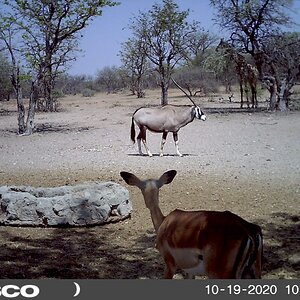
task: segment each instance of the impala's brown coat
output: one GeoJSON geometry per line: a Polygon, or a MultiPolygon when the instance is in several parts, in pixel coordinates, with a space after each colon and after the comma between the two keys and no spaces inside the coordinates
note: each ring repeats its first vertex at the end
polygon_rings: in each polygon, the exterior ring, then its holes
{"type": "Polygon", "coordinates": [[[195,275],[205,275],[211,278],[221,279],[240,278],[261,278],[262,242],[262,235],[260,227],[246,221],[240,217],[228,211],[221,212],[217,211],[189,211],[175,210],[165,217],[159,207],[159,188],[166,184],[171,183],[176,174],[176,170],[165,172],[157,181],[153,179],[142,181],[133,174],[125,172],[121,172],[121,176],[129,185],[133,185],[140,188],[144,197],[146,206],[150,211],[151,216],[154,227],[157,234],[156,247],[159,251],[164,259],[166,266],[164,278],[172,278],[178,268],[183,269],[191,278],[195,275]]]}

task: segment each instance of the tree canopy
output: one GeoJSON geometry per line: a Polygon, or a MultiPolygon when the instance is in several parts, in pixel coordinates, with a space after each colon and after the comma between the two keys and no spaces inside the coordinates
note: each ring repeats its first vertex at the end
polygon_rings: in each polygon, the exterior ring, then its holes
{"type": "MultiPolygon", "coordinates": [[[[50,1],[28,0],[2,0],[1,3],[5,11],[5,15],[1,13],[0,18],[1,29],[9,29],[7,30],[1,30],[1,39],[4,40],[13,61],[16,56],[15,49],[18,48],[18,50],[26,60],[28,69],[32,77],[32,90],[26,132],[31,133],[34,125],[33,121],[37,98],[42,93],[44,102],[38,104],[45,110],[52,111],[56,110],[53,94],[55,84],[55,80],[61,68],[65,68],[67,62],[74,59],[74,53],[77,49],[78,44],[79,32],[86,27],[93,18],[101,15],[104,6],[114,6],[119,3],[108,0],[64,0],[50,1]],[[11,35],[9,30],[11,26],[18,29],[19,33],[17,37],[19,40],[15,41],[11,35]],[[13,46],[14,42],[19,44],[18,47],[13,46]]],[[[25,130],[19,127],[21,133],[25,130]]],[[[15,72],[14,78],[19,75],[15,72]]]]}
{"type": "Polygon", "coordinates": [[[190,50],[188,42],[192,34],[196,32],[197,28],[197,24],[190,24],[186,21],[189,14],[188,10],[184,11],[180,11],[178,5],[172,0],[163,0],[163,4],[154,4],[149,12],[140,12],[139,16],[135,17],[130,27],[133,33],[134,39],[141,41],[143,46],[141,51],[149,60],[159,75],[159,81],[162,91],[162,97],[161,101],[163,105],[167,104],[168,92],[170,77],[174,68],[178,62],[187,57],[190,50]]]}

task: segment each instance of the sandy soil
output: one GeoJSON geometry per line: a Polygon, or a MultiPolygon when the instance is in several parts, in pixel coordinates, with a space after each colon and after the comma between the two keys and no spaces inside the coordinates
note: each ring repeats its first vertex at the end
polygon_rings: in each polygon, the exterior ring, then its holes
{"type": "MultiPolygon", "coordinates": [[[[237,110],[238,103],[219,102],[217,96],[213,102],[212,97],[197,99],[208,116],[207,122],[195,121],[179,131],[180,149],[184,157],[176,157],[171,134],[168,138],[165,148],[166,157],[158,157],[161,135],[148,132],[148,144],[155,157],[139,156],[136,145],[131,144],[129,133],[132,113],[140,106],[159,103],[159,91],[148,91],[145,99],[139,100],[125,94],[101,95],[90,98],[75,96],[62,99],[60,113],[39,113],[36,117],[38,132],[30,136],[16,136],[17,123],[16,106],[14,102],[0,102],[0,185],[14,185],[53,186],[100,180],[112,180],[125,185],[119,175],[120,170],[132,172],[142,178],[158,177],[167,170],[175,169],[179,172],[173,183],[162,188],[160,196],[162,209],[165,214],[176,208],[187,209],[230,210],[262,226],[264,235],[264,255],[263,278],[300,278],[300,139],[300,112],[290,112],[286,114],[237,110]]],[[[163,261],[154,247],[155,236],[149,213],[144,204],[139,190],[128,186],[134,207],[131,219],[115,224],[89,228],[28,228],[0,227],[0,278],[161,278],[163,271],[163,261]]],[[[170,104],[190,104],[176,91],[170,91],[170,104]]]]}

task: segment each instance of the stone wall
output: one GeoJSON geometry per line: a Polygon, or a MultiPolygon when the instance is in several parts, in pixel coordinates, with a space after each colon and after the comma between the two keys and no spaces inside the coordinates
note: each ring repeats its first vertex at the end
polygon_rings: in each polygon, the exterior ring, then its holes
{"type": "Polygon", "coordinates": [[[93,182],[70,186],[65,186],[49,188],[36,188],[28,186],[0,186],[0,225],[29,226],[77,226],[96,225],[121,220],[130,216],[132,208],[128,190],[124,187],[118,184],[111,182],[93,182]]]}

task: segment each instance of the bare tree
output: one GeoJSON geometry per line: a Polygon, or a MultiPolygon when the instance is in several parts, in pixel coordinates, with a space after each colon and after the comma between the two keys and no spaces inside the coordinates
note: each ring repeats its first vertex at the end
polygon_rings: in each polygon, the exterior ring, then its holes
{"type": "Polygon", "coordinates": [[[265,75],[265,81],[269,81],[269,89],[273,87],[274,93],[270,93],[274,95],[274,99],[271,103],[273,109],[275,102],[281,111],[285,111],[289,105],[289,100],[292,93],[291,91],[296,82],[298,82],[300,78],[300,34],[295,32],[293,33],[284,33],[277,36],[276,35],[269,38],[263,45],[264,52],[272,59],[272,64],[268,65],[267,63],[263,68],[265,74],[275,74],[272,76],[265,75]],[[277,68],[272,70],[272,66],[276,66],[277,68]],[[277,97],[277,104],[276,101],[275,94],[277,97]]]}
{"type": "Polygon", "coordinates": [[[22,45],[17,49],[26,60],[28,70],[30,70],[32,80],[30,96],[28,116],[25,131],[25,126],[19,124],[19,133],[32,134],[34,127],[34,118],[37,100],[42,91],[45,101],[45,110],[51,111],[55,111],[55,104],[53,94],[56,76],[59,74],[60,69],[65,67],[68,61],[74,59],[74,52],[77,48],[78,33],[87,26],[93,17],[101,15],[103,6],[113,6],[118,3],[107,0],[100,0],[96,1],[88,0],[41,1],[35,0],[1,0],[0,3],[3,7],[5,11],[5,18],[2,14],[0,22],[5,25],[2,27],[1,36],[12,58],[14,85],[18,100],[19,120],[22,119],[22,114],[24,110],[22,103],[20,92],[19,67],[16,58],[16,49],[11,46],[11,28],[17,28],[21,33],[18,37],[22,40],[22,45]]]}
{"type": "Polygon", "coordinates": [[[176,81],[180,82],[181,86],[187,90],[190,96],[196,96],[201,93],[205,94],[217,91],[217,83],[215,73],[212,71],[208,71],[198,66],[191,67],[185,67],[177,69],[174,77],[176,81]]]}
{"type": "Polygon", "coordinates": [[[30,0],[15,0],[13,1],[4,1],[8,6],[11,13],[10,19],[14,20],[23,31],[22,36],[26,51],[26,55],[32,69],[38,72],[43,72],[37,76],[41,78],[38,84],[42,84],[45,101],[44,109],[48,111],[55,111],[55,105],[52,93],[55,83],[55,79],[60,68],[65,66],[67,62],[74,59],[74,52],[77,46],[78,33],[87,26],[93,17],[101,15],[103,7],[116,5],[116,2],[105,0],[92,1],[82,0],[48,1],[30,0]]]}
{"type": "Polygon", "coordinates": [[[119,70],[116,66],[109,67],[107,66],[102,69],[97,73],[96,80],[98,86],[102,87],[106,90],[107,94],[114,93],[119,89],[123,86],[122,85],[119,70]]]}
{"type": "Polygon", "coordinates": [[[161,101],[162,105],[166,105],[168,102],[168,92],[170,77],[174,68],[178,62],[188,57],[189,48],[188,45],[188,40],[191,34],[195,33],[197,29],[195,24],[188,24],[187,19],[190,11],[180,11],[178,5],[172,0],[163,0],[163,4],[154,4],[151,10],[145,13],[140,12],[139,16],[135,17],[130,27],[134,35],[134,39],[143,41],[143,52],[154,66],[159,75],[159,84],[161,87],[162,92],[161,101]]]}
{"type": "Polygon", "coordinates": [[[0,14],[0,38],[4,45],[4,49],[7,50],[11,62],[11,66],[10,71],[11,81],[16,97],[17,102],[18,118],[18,134],[24,134],[26,130],[25,119],[25,109],[22,92],[20,72],[20,62],[21,58],[18,57],[18,53],[17,49],[19,45],[15,44],[14,37],[18,36],[19,30],[11,20],[11,19],[7,18],[0,14]]]}
{"type": "Polygon", "coordinates": [[[211,48],[218,40],[217,36],[211,33],[203,28],[199,28],[198,30],[190,35],[187,42],[190,52],[190,57],[188,57],[188,60],[192,65],[203,66],[203,62],[204,63],[208,53],[211,48]]]}
{"type": "MultiPolygon", "coordinates": [[[[299,72],[299,58],[293,49],[291,53],[288,41],[283,37],[287,35],[282,31],[290,22],[290,18],[287,13],[293,4],[292,0],[288,1],[282,0],[268,0],[252,1],[244,0],[240,1],[234,0],[227,0],[221,1],[215,0],[211,0],[212,5],[218,10],[216,19],[220,26],[230,32],[232,45],[240,48],[253,57],[261,79],[266,84],[270,94],[270,107],[273,111],[277,106],[283,111],[288,110],[288,97],[291,86],[292,87],[299,72]],[[281,62],[284,56],[289,57],[291,61],[283,69],[281,62]],[[270,43],[277,47],[272,50],[266,45],[270,43]],[[281,53],[281,58],[278,57],[279,52],[276,50],[280,48],[285,51],[281,53]],[[280,43],[283,39],[286,43],[280,43]],[[289,74],[295,74],[292,78],[289,74]]],[[[294,39],[293,48],[299,48],[299,40],[294,39]]]]}
{"type": "Polygon", "coordinates": [[[120,53],[122,61],[124,68],[128,71],[128,75],[130,79],[130,89],[134,95],[136,93],[138,98],[143,98],[145,94],[143,90],[143,77],[145,73],[149,68],[149,63],[145,54],[143,50],[144,48],[143,39],[137,40],[132,38],[122,44],[122,49],[120,53]]]}

